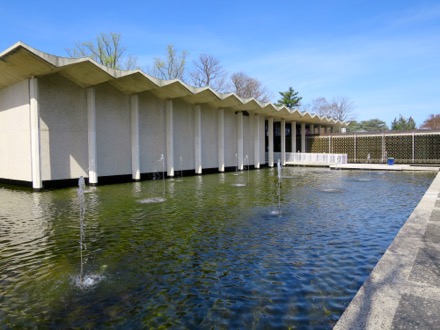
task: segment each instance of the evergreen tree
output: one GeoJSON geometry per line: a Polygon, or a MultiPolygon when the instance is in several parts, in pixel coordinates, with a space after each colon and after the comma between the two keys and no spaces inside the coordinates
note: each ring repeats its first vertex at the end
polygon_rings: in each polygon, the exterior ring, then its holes
{"type": "Polygon", "coordinates": [[[299,106],[299,102],[303,98],[298,96],[298,92],[295,92],[293,88],[289,86],[289,89],[285,92],[278,92],[281,96],[281,98],[277,101],[276,105],[279,106],[284,106],[290,109],[291,109],[296,106],[299,106]]]}
{"type": "Polygon", "coordinates": [[[388,128],[385,122],[381,120],[377,119],[369,119],[371,120],[360,121],[362,122],[352,121],[350,122],[348,127],[348,131],[351,132],[355,132],[364,131],[369,132],[384,131],[388,130],[388,128]]]}
{"type": "Polygon", "coordinates": [[[362,121],[361,123],[363,130],[371,132],[372,131],[384,131],[388,130],[388,127],[384,121],[377,119],[372,119],[370,120],[362,121]]]}
{"type": "Polygon", "coordinates": [[[363,130],[363,127],[361,122],[358,122],[354,120],[355,121],[351,121],[348,126],[347,129],[348,132],[358,132],[363,130]]]}
{"type": "Polygon", "coordinates": [[[399,118],[395,118],[392,123],[391,128],[393,130],[412,130],[416,128],[416,124],[414,120],[411,116],[407,119],[401,115],[399,115],[399,118]]]}

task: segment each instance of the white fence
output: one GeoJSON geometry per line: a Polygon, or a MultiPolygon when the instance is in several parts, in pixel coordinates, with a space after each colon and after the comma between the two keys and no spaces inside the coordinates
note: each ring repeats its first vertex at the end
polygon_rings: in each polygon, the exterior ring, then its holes
{"type": "MultiPolygon", "coordinates": [[[[301,163],[305,164],[309,163],[310,164],[320,164],[324,165],[343,164],[347,164],[348,160],[347,154],[339,154],[317,153],[285,153],[286,157],[286,162],[290,163],[301,164],[301,163]]],[[[281,153],[274,153],[274,159],[276,160],[281,159],[281,153]]]]}

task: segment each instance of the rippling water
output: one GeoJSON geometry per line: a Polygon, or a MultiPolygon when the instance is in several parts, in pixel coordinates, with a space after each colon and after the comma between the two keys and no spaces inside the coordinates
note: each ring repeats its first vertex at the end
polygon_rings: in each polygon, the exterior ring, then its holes
{"type": "Polygon", "coordinates": [[[281,189],[281,212],[278,212],[277,179],[276,169],[257,170],[236,175],[232,173],[190,177],[166,181],[166,191],[163,195],[163,183],[153,181],[91,188],[85,193],[86,211],[85,218],[84,283],[79,283],[80,260],[79,239],[79,205],[76,188],[36,193],[0,188],[0,328],[159,328],[194,329],[223,328],[259,329],[268,328],[328,329],[333,326],[423,195],[435,175],[427,174],[330,171],[322,169],[284,168],[281,189]]]}

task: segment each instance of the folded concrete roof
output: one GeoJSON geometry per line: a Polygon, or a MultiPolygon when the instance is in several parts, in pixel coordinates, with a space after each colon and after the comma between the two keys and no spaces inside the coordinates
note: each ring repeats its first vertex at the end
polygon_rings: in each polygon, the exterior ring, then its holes
{"type": "Polygon", "coordinates": [[[40,77],[57,73],[72,81],[81,87],[86,88],[107,82],[128,95],[148,91],[160,98],[165,99],[181,98],[192,104],[209,104],[217,108],[230,108],[240,111],[246,111],[277,119],[284,119],[288,121],[296,121],[319,125],[336,126],[346,126],[347,123],[337,120],[284,107],[279,107],[271,103],[264,104],[253,98],[249,99],[242,98],[233,93],[221,94],[208,87],[202,88],[197,88],[190,86],[179,80],[161,80],[146,74],[140,70],[128,71],[109,68],[96,62],[89,58],[71,58],[55,56],[42,52],[23,43],[19,42],[0,53],[0,89],[1,89],[32,77],[40,77]]]}

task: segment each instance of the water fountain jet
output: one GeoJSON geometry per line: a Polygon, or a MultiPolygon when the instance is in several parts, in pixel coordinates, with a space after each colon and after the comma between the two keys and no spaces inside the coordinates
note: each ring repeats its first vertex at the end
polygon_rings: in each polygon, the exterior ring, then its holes
{"type": "Polygon", "coordinates": [[[282,169],[280,159],[278,159],[277,164],[277,187],[278,205],[278,209],[271,212],[272,215],[281,215],[281,185],[282,173],[282,169]]]}
{"type": "Polygon", "coordinates": [[[162,179],[163,187],[161,194],[164,196],[162,197],[153,197],[140,200],[138,202],[142,204],[150,204],[163,203],[165,200],[166,191],[165,174],[165,159],[162,153],[160,159],[156,161],[156,165],[154,169],[153,177],[153,181],[155,181],[154,188],[156,192],[156,194],[158,194],[157,190],[157,179],[162,179]],[[158,173],[162,172],[162,174],[161,175],[158,173]]]}
{"type": "Polygon", "coordinates": [[[84,241],[84,227],[85,205],[84,193],[85,187],[85,181],[83,177],[81,176],[78,181],[78,193],[77,191],[80,207],[80,260],[80,272],[79,279],[80,283],[83,283],[83,248],[85,248],[84,241]]]}
{"type": "MultiPolygon", "coordinates": [[[[80,207],[80,243],[80,273],[78,277],[75,281],[75,285],[83,289],[90,288],[97,284],[100,280],[104,278],[102,275],[96,274],[90,274],[86,276],[84,273],[84,265],[83,250],[86,250],[85,237],[84,221],[86,208],[85,197],[85,179],[81,176],[78,181],[78,191],[77,191],[80,207]]],[[[107,265],[105,265],[100,268],[105,269],[107,265]]]]}

